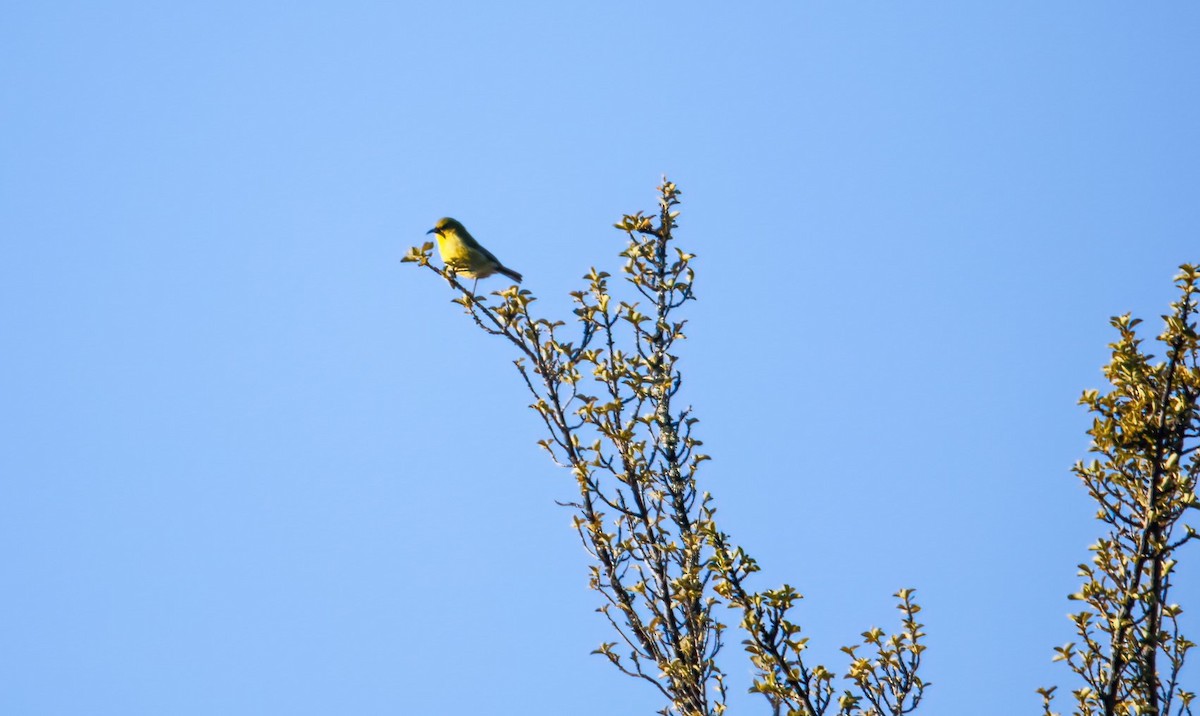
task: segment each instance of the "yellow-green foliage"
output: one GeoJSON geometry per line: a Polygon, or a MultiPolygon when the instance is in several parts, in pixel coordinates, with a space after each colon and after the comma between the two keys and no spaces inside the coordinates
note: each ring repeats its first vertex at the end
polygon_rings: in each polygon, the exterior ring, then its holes
{"type": "Polygon", "coordinates": [[[693,254],[674,246],[680,191],[664,178],[656,214],[627,214],[615,225],[627,238],[619,276],[631,288],[629,301],[615,297],[609,273],[593,269],[584,276],[586,287],[573,293],[575,340],[564,339],[567,323],[533,316],[534,295],[515,286],[495,293],[497,305],[461,285],[452,270],[444,271],[431,264],[431,243],[411,250],[404,260],[429,267],[462,293],[456,300],[483,330],[506,338],[521,354],[515,362],[548,436],[538,443],[574,477],[579,497],[567,504],[576,512],[572,522],[591,557],[590,586],[603,596],[600,609],[618,636],[595,649],[621,671],[655,686],[668,702],[661,713],[688,716],[719,715],[726,710],[725,674],[717,661],[727,626],[719,618],[721,606],[737,612],[756,677],[752,690],[763,695],[776,714],[908,714],[920,701],[926,684],[917,675],[924,636],[911,590],[898,591],[903,628],[892,636],[877,628],[864,632],[861,645],[842,648],[850,661],[842,679],[849,684],[835,699],[834,672],[805,660],[806,640],[788,614],[801,596],[789,586],[755,593],[746,582],[759,567],[716,526],[713,496],[697,488],[698,470],[708,458],[693,431],[698,419],[676,403],[682,380],[677,352],[687,322],[674,316],[694,295],[693,254]]]}
{"type": "MultiPolygon", "coordinates": [[[[1169,599],[1179,549],[1197,535],[1186,519],[1198,505],[1195,491],[1200,470],[1200,362],[1196,323],[1199,271],[1194,265],[1183,265],[1176,281],[1181,294],[1157,339],[1166,351],[1163,361],[1145,351],[1136,330],[1141,321],[1126,314],[1110,321],[1118,333],[1105,374],[1111,386],[1109,392],[1086,391],[1080,401],[1094,416],[1091,430],[1093,459],[1072,468],[1097,504],[1096,518],[1107,525],[1107,534],[1090,546],[1091,560],[1078,566],[1083,586],[1069,598],[1080,603],[1081,610],[1071,616],[1078,640],[1055,649],[1055,660],[1065,662],[1084,683],[1073,692],[1076,714],[1126,714],[1134,716],[1189,714],[1193,693],[1182,688],[1179,679],[1186,655],[1194,644],[1181,633],[1178,617],[1183,610],[1169,599]]],[[[1045,713],[1050,715],[1054,688],[1042,689],[1045,713]]]]}

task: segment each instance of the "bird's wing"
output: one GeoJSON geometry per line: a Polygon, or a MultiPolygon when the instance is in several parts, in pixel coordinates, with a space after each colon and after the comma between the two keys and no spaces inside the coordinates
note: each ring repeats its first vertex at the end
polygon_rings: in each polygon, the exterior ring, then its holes
{"type": "Polygon", "coordinates": [[[501,262],[489,250],[484,247],[469,234],[465,230],[461,232],[461,237],[464,243],[471,249],[477,251],[482,254],[488,259],[497,264],[501,262]]]}

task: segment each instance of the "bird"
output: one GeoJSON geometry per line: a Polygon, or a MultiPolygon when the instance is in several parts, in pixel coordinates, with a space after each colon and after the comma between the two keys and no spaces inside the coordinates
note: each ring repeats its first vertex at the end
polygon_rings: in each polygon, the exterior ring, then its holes
{"type": "Polygon", "coordinates": [[[444,263],[453,273],[478,280],[499,273],[505,275],[520,284],[523,278],[521,274],[505,266],[490,252],[476,241],[460,222],[450,217],[446,217],[439,220],[433,229],[425,233],[435,234],[439,253],[444,263]]]}

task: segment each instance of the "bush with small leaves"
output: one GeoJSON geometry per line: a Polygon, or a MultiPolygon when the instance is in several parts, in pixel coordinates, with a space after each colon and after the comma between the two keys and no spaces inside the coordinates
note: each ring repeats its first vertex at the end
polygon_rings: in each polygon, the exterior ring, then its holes
{"type": "Polygon", "coordinates": [[[709,457],[702,452],[692,408],[676,405],[682,381],[677,350],[687,322],[675,316],[694,296],[694,255],[675,246],[680,191],[664,178],[655,215],[629,214],[614,226],[627,235],[620,275],[637,295],[623,301],[614,295],[609,273],[593,269],[584,276],[586,287],[571,294],[578,333],[572,341],[563,337],[568,324],[533,315],[534,295],[515,286],[492,294],[498,303],[476,294],[431,261],[432,243],[412,248],[402,260],[425,266],[462,294],[456,300],[484,332],[505,338],[519,353],[515,364],[547,435],[539,444],[575,478],[578,497],[564,504],[574,511],[573,524],[592,561],[589,585],[602,596],[601,612],[618,637],[595,650],[623,673],[652,685],[668,702],[660,713],[682,716],[718,716],[726,711],[726,679],[717,659],[727,626],[719,620],[718,606],[737,610],[756,677],[751,691],[763,694],[776,715],[823,716],[836,706],[837,715],[898,716],[915,710],[927,685],[917,674],[924,636],[910,588],[898,592],[902,630],[890,636],[876,627],[864,633],[862,644],[841,649],[851,660],[843,679],[851,685],[835,700],[834,672],[805,661],[806,640],[788,616],[800,596],[791,586],[754,593],[746,583],[759,566],[716,525],[713,496],[698,487],[698,470],[709,457]]]}
{"type": "MultiPolygon", "coordinates": [[[[1194,693],[1183,688],[1179,680],[1187,653],[1195,645],[1180,632],[1181,607],[1169,601],[1180,549],[1198,535],[1185,520],[1197,506],[1197,480],[1200,475],[1200,348],[1196,322],[1200,272],[1197,266],[1184,264],[1176,280],[1180,293],[1157,340],[1165,348],[1165,360],[1157,362],[1144,350],[1135,330],[1141,322],[1127,314],[1110,320],[1118,334],[1105,375],[1112,387],[1108,392],[1086,391],[1080,401],[1095,416],[1090,432],[1095,460],[1077,463],[1073,469],[1097,505],[1096,519],[1107,526],[1107,533],[1091,546],[1091,562],[1078,565],[1083,587],[1069,598],[1081,604],[1081,610],[1071,616],[1078,641],[1056,648],[1055,660],[1064,662],[1084,683],[1073,692],[1076,715],[1171,716],[1190,714],[1194,693]]],[[[1055,687],[1040,689],[1044,713],[1051,716],[1055,687]]]]}

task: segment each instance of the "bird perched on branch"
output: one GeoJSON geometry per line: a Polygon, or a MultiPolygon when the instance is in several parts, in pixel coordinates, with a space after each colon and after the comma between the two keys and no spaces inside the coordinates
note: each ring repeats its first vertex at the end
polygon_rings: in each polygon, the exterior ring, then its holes
{"type": "Polygon", "coordinates": [[[434,228],[427,232],[435,234],[439,253],[447,268],[456,274],[477,280],[498,273],[505,275],[518,283],[522,282],[522,275],[506,267],[490,252],[476,241],[459,221],[447,217],[439,220],[434,228]]]}

